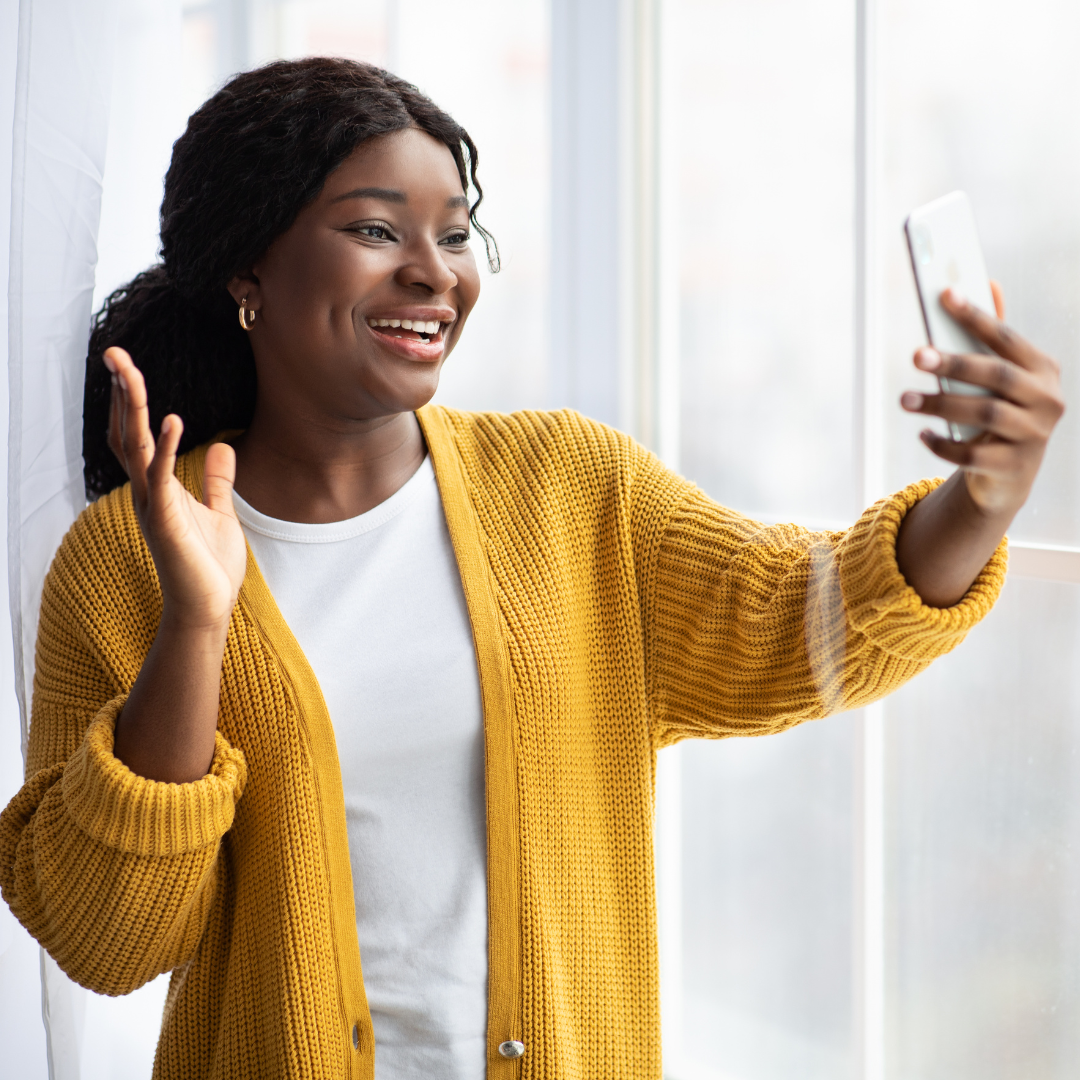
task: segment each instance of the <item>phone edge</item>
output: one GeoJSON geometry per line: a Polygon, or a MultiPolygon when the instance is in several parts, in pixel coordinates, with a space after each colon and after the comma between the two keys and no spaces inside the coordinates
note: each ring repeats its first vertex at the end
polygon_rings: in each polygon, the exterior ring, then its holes
{"type": "MultiPolygon", "coordinates": [[[[917,268],[911,233],[912,216],[910,212],[905,218],[903,225],[903,230],[917,297],[923,322],[925,335],[928,345],[934,348],[921,280],[917,268]]],[[[953,442],[963,442],[955,423],[946,420],[946,424],[953,442]]],[[[943,385],[943,380],[939,375],[937,379],[939,390],[944,393],[949,392],[947,385],[943,385]]]]}

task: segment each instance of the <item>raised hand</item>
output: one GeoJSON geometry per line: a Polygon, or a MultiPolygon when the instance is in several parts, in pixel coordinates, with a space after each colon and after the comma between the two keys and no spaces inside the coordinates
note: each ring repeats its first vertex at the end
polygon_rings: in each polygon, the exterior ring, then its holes
{"type": "Polygon", "coordinates": [[[146,388],[143,378],[126,351],[116,347],[106,350],[103,358],[113,377],[109,435],[110,446],[123,465],[131,481],[133,503],[144,536],[152,554],[163,591],[165,618],[181,626],[206,629],[227,627],[246,569],[246,549],[242,530],[235,513],[231,496],[235,470],[235,451],[226,444],[215,444],[207,451],[204,474],[204,503],[198,502],[174,476],[176,456],[184,422],[174,414],[164,417],[156,447],[150,430],[146,388]]]}
{"type": "Polygon", "coordinates": [[[215,443],[207,452],[204,474],[204,502],[197,501],[173,475],[183,424],[178,416],[165,417],[156,447],[150,430],[146,388],[141,374],[123,348],[109,348],[103,356],[113,378],[108,441],[130,477],[134,507],[157,570],[163,593],[163,614],[155,640],[115,725],[114,754],[134,772],[151,780],[182,783],[197,780],[208,772],[214,753],[222,662],[229,621],[246,570],[246,543],[230,497],[235,473],[235,454],[230,446],[215,443]]]}

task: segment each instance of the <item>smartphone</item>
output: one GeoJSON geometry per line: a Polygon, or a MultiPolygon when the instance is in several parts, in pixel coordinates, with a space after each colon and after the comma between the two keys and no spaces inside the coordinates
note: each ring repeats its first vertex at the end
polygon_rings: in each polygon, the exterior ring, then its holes
{"type": "MultiPolygon", "coordinates": [[[[964,191],[957,191],[913,210],[906,219],[904,228],[927,336],[930,344],[941,352],[993,354],[989,348],[969,335],[943,308],[939,298],[944,288],[951,287],[976,306],[992,314],[995,310],[990,284],[970,202],[964,191]]],[[[941,392],[955,394],[990,395],[990,391],[961,381],[938,377],[941,392]]],[[[948,422],[953,441],[967,441],[982,431],[978,426],[948,422]]]]}

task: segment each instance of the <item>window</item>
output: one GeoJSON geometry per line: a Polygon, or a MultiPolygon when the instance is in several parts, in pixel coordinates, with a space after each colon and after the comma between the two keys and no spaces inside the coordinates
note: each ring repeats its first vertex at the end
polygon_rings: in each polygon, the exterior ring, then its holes
{"type": "MultiPolygon", "coordinates": [[[[964,646],[880,706],[803,727],[778,739],[683,744],[668,772],[680,850],[661,863],[679,909],[667,912],[666,1071],[673,1080],[786,1080],[790,1077],[1007,1080],[1071,1075],[1078,1056],[1077,899],[1077,621],[1080,599],[1076,416],[1069,413],[1056,435],[1036,491],[1013,529],[1012,573],[998,608],[964,646]]],[[[908,209],[960,187],[973,198],[991,274],[1004,285],[1009,321],[1062,361],[1067,395],[1075,402],[1080,253],[1075,51],[1080,19],[1071,5],[869,0],[798,5],[782,0],[676,0],[681,58],[674,92],[684,119],[677,197],[681,200],[681,465],[717,499],[770,520],[849,521],[869,499],[918,477],[946,472],[915,437],[923,422],[895,405],[903,387],[934,384],[912,370],[910,352],[925,340],[900,227],[908,209]]]]}

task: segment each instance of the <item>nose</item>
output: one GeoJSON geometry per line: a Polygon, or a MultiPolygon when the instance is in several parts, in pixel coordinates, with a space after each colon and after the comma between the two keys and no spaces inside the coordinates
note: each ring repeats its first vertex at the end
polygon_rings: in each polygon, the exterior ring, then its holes
{"type": "Polygon", "coordinates": [[[430,295],[441,295],[451,290],[458,283],[458,278],[446,263],[438,244],[427,238],[418,237],[407,249],[408,258],[395,275],[395,279],[398,284],[410,288],[418,288],[430,295]]]}

